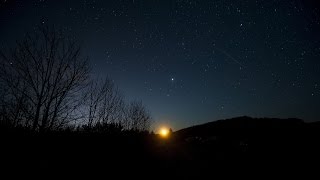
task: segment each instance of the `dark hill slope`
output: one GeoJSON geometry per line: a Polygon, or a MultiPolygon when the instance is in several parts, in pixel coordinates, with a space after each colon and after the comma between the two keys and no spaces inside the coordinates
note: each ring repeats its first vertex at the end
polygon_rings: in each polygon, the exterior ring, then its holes
{"type": "Polygon", "coordinates": [[[288,119],[264,118],[253,118],[244,116],[225,120],[220,120],[182,129],[173,133],[175,141],[180,147],[184,147],[185,151],[188,151],[183,153],[202,163],[207,164],[211,162],[221,162],[234,164],[235,162],[239,163],[260,164],[271,163],[275,166],[284,164],[289,165],[301,165],[299,162],[307,163],[319,158],[318,153],[320,149],[320,129],[319,123],[306,123],[299,119],[290,118],[288,119]]]}
{"type": "Polygon", "coordinates": [[[260,134],[265,133],[271,134],[275,132],[287,131],[292,130],[290,131],[301,129],[306,127],[306,123],[303,122],[303,120],[292,118],[287,119],[267,118],[253,118],[244,116],[242,117],[238,117],[230,119],[222,120],[215,121],[207,123],[186,128],[175,132],[175,136],[182,138],[195,137],[203,137],[215,135],[228,135],[228,134],[232,135],[236,133],[239,134],[256,133],[260,134]]]}

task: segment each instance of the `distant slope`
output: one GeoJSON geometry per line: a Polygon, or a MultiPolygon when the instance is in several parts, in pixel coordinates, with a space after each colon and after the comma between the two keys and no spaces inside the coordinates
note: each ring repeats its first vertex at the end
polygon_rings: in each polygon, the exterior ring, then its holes
{"type": "Polygon", "coordinates": [[[245,116],[241,116],[243,117],[238,117],[230,119],[222,120],[215,121],[207,123],[186,128],[174,132],[174,135],[181,138],[193,137],[197,136],[198,137],[202,137],[216,135],[233,134],[237,134],[242,133],[240,134],[256,133],[254,134],[261,132],[270,131],[270,133],[277,131],[277,129],[283,131],[283,128],[287,130],[300,128],[305,126],[304,120],[292,118],[287,119],[267,118],[253,118],[245,116]]]}
{"type": "MultiPolygon", "coordinates": [[[[180,147],[179,152],[183,159],[192,159],[196,166],[201,172],[206,166],[206,165],[201,166],[201,162],[209,166],[217,162],[219,168],[219,164],[227,163],[226,168],[233,164],[238,168],[243,166],[245,163],[253,165],[262,164],[272,164],[272,167],[278,166],[279,168],[291,166],[292,167],[299,167],[311,162],[319,162],[320,158],[320,122],[306,123],[303,120],[291,118],[287,119],[267,118],[253,118],[244,116],[230,119],[215,121],[179,130],[173,133],[173,143],[176,147],[180,147]]],[[[211,172],[210,168],[207,172],[211,172]]]]}

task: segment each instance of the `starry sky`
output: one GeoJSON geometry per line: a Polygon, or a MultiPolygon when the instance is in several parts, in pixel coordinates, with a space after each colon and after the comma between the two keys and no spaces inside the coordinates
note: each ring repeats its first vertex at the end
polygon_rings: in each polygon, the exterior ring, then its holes
{"type": "Polygon", "coordinates": [[[44,0],[0,0],[0,48],[12,46],[28,32],[32,32],[42,23],[62,28],[66,35],[76,38],[81,42],[84,53],[89,57],[92,64],[93,76],[101,77],[108,76],[114,80],[128,100],[142,100],[153,116],[154,126],[167,125],[175,130],[189,126],[215,120],[245,115],[256,117],[301,118],[307,121],[320,120],[320,9],[317,1],[291,0],[207,0],[68,0],[64,1],[44,0]]]}

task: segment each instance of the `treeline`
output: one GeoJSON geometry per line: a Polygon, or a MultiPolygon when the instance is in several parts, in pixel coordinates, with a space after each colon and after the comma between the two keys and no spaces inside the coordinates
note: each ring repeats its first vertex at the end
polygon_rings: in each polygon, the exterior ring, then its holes
{"type": "Polygon", "coordinates": [[[40,27],[32,34],[28,34],[22,41],[18,41],[15,48],[7,50],[0,49],[0,122],[2,127],[20,128],[38,132],[71,129],[90,131],[105,131],[113,129],[122,130],[147,131],[150,129],[151,121],[151,117],[148,111],[141,101],[135,101],[126,103],[123,95],[113,81],[107,78],[100,79],[92,77],[90,65],[88,58],[83,55],[79,43],[75,40],[65,36],[62,32],[50,27],[40,27]]]}

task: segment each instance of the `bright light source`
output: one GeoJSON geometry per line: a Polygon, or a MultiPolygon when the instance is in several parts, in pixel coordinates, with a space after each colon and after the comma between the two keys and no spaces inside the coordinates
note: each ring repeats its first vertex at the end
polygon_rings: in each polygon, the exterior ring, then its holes
{"type": "Polygon", "coordinates": [[[160,129],[159,134],[163,137],[168,137],[169,133],[169,129],[164,127],[160,129]]]}

